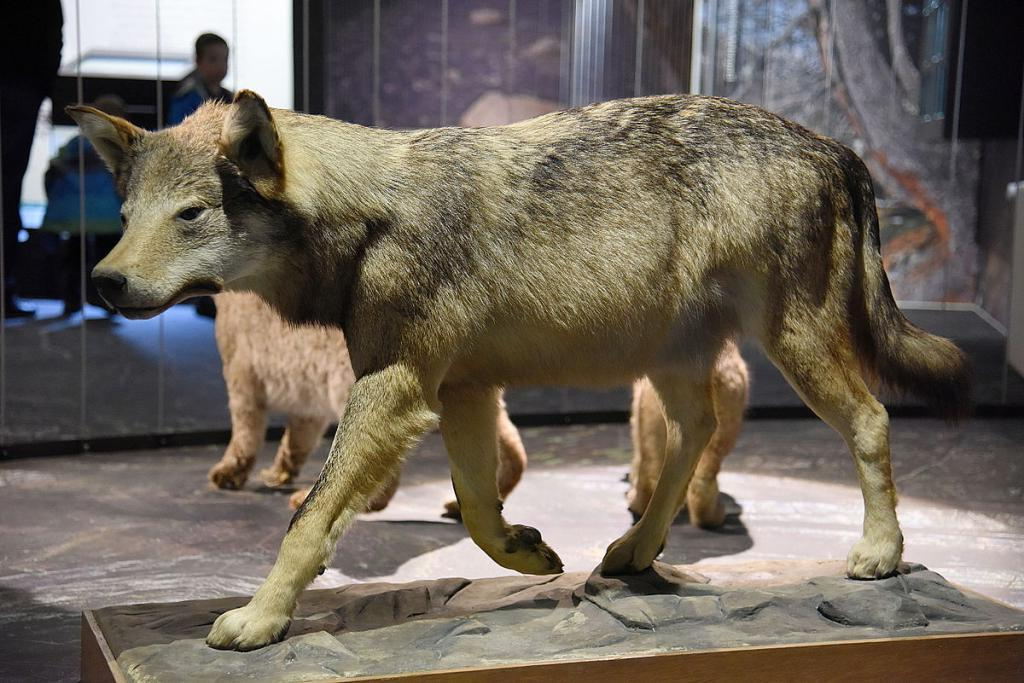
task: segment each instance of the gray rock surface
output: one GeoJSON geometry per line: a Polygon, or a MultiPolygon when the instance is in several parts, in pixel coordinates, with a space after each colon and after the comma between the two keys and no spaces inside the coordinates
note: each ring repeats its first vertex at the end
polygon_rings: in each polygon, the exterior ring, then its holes
{"type": "Polygon", "coordinates": [[[404,584],[355,584],[336,589],[307,591],[285,641],[248,654],[207,649],[202,639],[218,614],[244,603],[242,598],[104,608],[96,617],[121,668],[133,681],[301,681],[502,664],[756,645],[985,631],[1024,630],[1024,612],[963,592],[920,565],[906,565],[900,575],[877,581],[855,581],[844,578],[839,563],[763,563],[736,569],[714,568],[713,581],[690,570],[659,563],[637,576],[607,577],[579,572],[550,577],[518,576],[479,580],[445,579],[404,584]]]}

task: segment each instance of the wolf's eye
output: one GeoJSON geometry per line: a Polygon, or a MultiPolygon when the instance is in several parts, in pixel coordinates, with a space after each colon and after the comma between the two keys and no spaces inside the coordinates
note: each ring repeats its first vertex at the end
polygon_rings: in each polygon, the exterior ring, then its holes
{"type": "Polygon", "coordinates": [[[126,228],[127,223],[127,219],[126,215],[122,212],[120,214],[120,219],[122,227],[122,228],[126,228]]]}
{"type": "Polygon", "coordinates": [[[195,219],[204,211],[204,207],[190,207],[178,213],[178,218],[185,221],[191,221],[195,219]]]}

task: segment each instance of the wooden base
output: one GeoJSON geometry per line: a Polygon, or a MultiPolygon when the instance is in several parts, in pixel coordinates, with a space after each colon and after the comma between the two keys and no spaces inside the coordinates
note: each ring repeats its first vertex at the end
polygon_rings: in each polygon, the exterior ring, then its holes
{"type": "Polygon", "coordinates": [[[83,683],[125,683],[126,679],[111,650],[102,631],[96,621],[93,611],[87,610],[82,613],[81,626],[81,679],[83,683]]]}
{"type": "MultiPolygon", "coordinates": [[[[419,672],[383,677],[343,679],[351,681],[394,680],[450,681],[460,683],[536,683],[584,678],[590,683],[643,679],[646,683],[686,681],[837,681],[852,680],[949,681],[974,680],[990,682],[1024,680],[1024,632],[1001,632],[792,644],[540,663],[419,672]]],[[[127,679],[117,663],[91,610],[82,615],[82,683],[124,683],[127,679]]]]}

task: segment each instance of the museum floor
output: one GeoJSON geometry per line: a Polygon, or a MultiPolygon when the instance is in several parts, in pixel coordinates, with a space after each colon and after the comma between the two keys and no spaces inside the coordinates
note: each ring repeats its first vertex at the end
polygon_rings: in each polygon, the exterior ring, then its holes
{"type": "MultiPolygon", "coordinates": [[[[9,460],[0,465],[0,681],[53,681],[78,679],[79,611],[108,605],[246,594],[254,590],[269,568],[290,516],[285,494],[251,486],[240,493],[208,490],[204,472],[220,455],[220,446],[187,449],[9,460]]],[[[900,511],[907,542],[906,558],[930,566],[954,582],[1024,608],[1024,418],[976,419],[957,429],[930,419],[895,419],[892,432],[895,476],[902,495],[900,511]]],[[[817,420],[749,420],[721,478],[733,510],[723,531],[706,533],[677,522],[663,559],[676,563],[843,557],[859,532],[861,504],[853,469],[841,440],[817,420]]],[[[505,508],[509,520],[539,527],[570,570],[589,569],[597,564],[606,545],[629,526],[623,498],[630,445],[626,424],[522,429],[532,466],[505,508]]],[[[448,576],[479,577],[505,574],[472,544],[461,526],[440,518],[441,503],[451,495],[447,466],[438,435],[430,435],[408,461],[402,486],[386,512],[363,516],[342,540],[332,566],[315,584],[326,587],[353,581],[413,579],[448,576]]],[[[311,482],[320,461],[312,461],[302,481],[311,482]]],[[[263,456],[268,462],[275,444],[269,444],[263,456]]]]}

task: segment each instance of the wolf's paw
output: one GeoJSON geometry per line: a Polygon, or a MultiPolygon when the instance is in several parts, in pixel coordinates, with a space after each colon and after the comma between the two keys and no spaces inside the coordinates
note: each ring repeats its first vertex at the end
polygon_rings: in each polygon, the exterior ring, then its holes
{"type": "Polygon", "coordinates": [[[393,491],[387,490],[383,490],[372,497],[366,502],[365,512],[376,512],[384,510],[388,505],[392,497],[393,491]]]}
{"type": "Polygon", "coordinates": [[[458,521],[462,521],[461,509],[457,500],[452,500],[444,503],[444,512],[440,515],[445,518],[453,519],[458,521]]]}
{"type": "Polygon", "coordinates": [[[695,481],[690,484],[687,500],[687,507],[690,521],[692,525],[705,529],[713,529],[721,527],[725,520],[726,514],[726,507],[720,498],[717,485],[713,481],[709,484],[695,481]]]}
{"type": "Polygon", "coordinates": [[[542,539],[540,532],[532,527],[521,525],[514,525],[508,528],[503,547],[495,560],[504,567],[526,574],[540,575],[562,573],[563,565],[559,557],[542,539]]]}
{"type": "Polygon", "coordinates": [[[274,488],[286,485],[292,482],[294,477],[294,473],[281,469],[277,465],[273,465],[260,471],[260,477],[266,486],[274,488]]]}
{"type": "Polygon", "coordinates": [[[257,649],[282,640],[288,630],[291,620],[287,614],[267,613],[250,605],[229,611],[218,617],[206,639],[206,644],[213,649],[245,651],[257,649]]]}
{"type": "Polygon", "coordinates": [[[886,577],[894,573],[899,565],[902,553],[902,537],[898,535],[892,539],[862,537],[854,546],[849,553],[847,561],[847,574],[850,578],[861,579],[874,579],[886,577]]]}
{"type": "Polygon", "coordinates": [[[234,462],[226,462],[222,460],[215,465],[209,470],[208,475],[209,481],[217,488],[222,489],[237,490],[242,488],[247,480],[248,470],[234,462]]]}
{"type": "Polygon", "coordinates": [[[645,540],[637,531],[638,527],[632,527],[628,532],[609,546],[602,561],[600,570],[603,575],[635,574],[647,569],[661,551],[664,543],[653,544],[645,540]]]}
{"type": "Polygon", "coordinates": [[[294,492],[289,498],[289,506],[292,510],[296,510],[300,507],[307,497],[310,491],[309,487],[294,492]]]}

